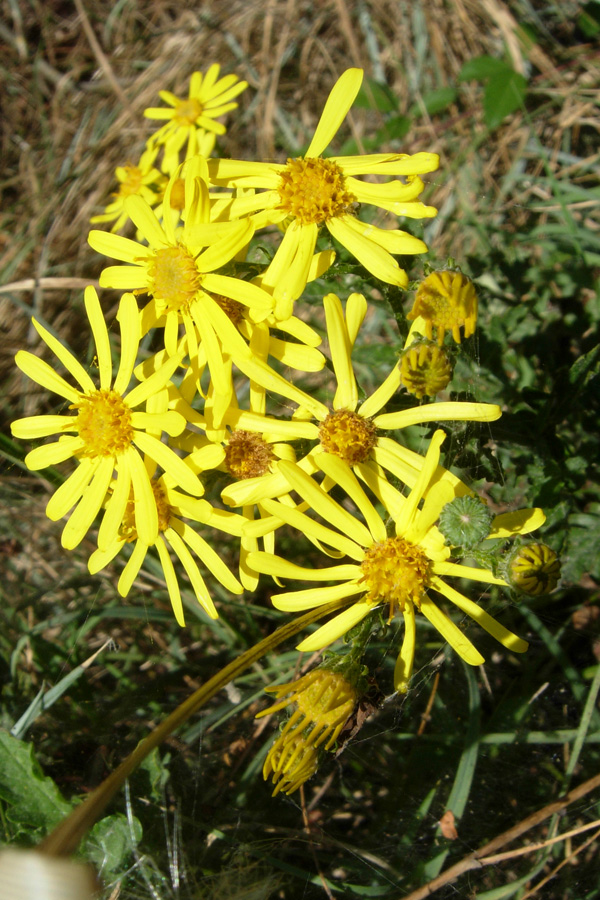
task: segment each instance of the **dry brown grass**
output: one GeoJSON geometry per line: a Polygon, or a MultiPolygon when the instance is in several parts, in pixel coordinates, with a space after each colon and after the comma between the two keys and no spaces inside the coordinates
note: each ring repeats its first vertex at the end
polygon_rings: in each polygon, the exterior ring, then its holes
{"type": "MultiPolygon", "coordinates": [[[[113,187],[114,167],[138,156],[149,132],[142,109],[156,103],[159,88],[185,91],[190,73],[218,59],[225,72],[234,71],[250,82],[219,149],[225,155],[262,159],[283,157],[285,144],[306,144],[333,81],[349,65],[361,66],[377,80],[384,80],[400,100],[403,114],[428,90],[454,84],[464,62],[480,54],[508,55],[519,72],[526,64],[519,28],[519,3],[496,0],[372,0],[364,4],[343,0],[266,0],[259,2],[207,0],[200,5],[138,0],[109,7],[85,0],[72,4],[4,1],[0,35],[5,45],[2,66],[3,83],[0,278],[4,284],[33,278],[34,290],[15,289],[0,295],[0,326],[3,332],[0,377],[12,397],[28,388],[14,373],[12,359],[18,347],[39,345],[28,321],[31,311],[78,349],[82,323],[81,290],[48,289],[48,277],[95,279],[103,263],[85,243],[90,215],[102,208],[113,187]]],[[[420,117],[403,145],[410,152],[428,148],[442,154],[442,172],[435,177],[435,201],[441,212],[434,231],[436,253],[460,256],[471,249],[458,239],[462,210],[489,206],[512,227],[518,227],[520,208],[510,190],[503,192],[503,179],[519,159],[536,175],[542,166],[531,147],[531,125],[517,113],[488,142],[478,115],[480,87],[473,84],[462,87],[461,102],[442,118],[420,117]]],[[[536,45],[527,52],[534,67],[533,88],[547,96],[548,115],[536,119],[534,128],[541,143],[555,153],[555,171],[562,169],[556,153],[566,144],[574,155],[585,135],[599,127],[593,92],[598,85],[598,62],[580,46],[572,55],[560,49],[559,38],[568,38],[578,3],[563,3],[564,21],[558,20],[544,47],[536,45]]],[[[381,124],[377,111],[354,110],[347,125],[358,142],[381,124]]]]}

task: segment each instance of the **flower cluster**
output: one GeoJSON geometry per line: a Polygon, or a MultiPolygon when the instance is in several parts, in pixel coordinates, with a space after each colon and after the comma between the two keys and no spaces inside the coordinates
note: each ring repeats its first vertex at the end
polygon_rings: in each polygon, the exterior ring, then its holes
{"type": "MultiPolygon", "coordinates": [[[[150,137],[138,163],[117,168],[118,193],[94,223],[112,224],[110,231],[92,229],[88,244],[112,262],[101,271],[100,286],[122,291],[117,316],[121,354],[115,377],[109,331],[96,290],[87,288],[84,301],[95,346],[92,373],[38,321],[32,324],[67,375],[31,353],[20,350],[15,362],[31,379],[68,402],[66,411],[14,421],[12,434],[24,440],[54,438],[30,451],[25,461],[32,470],[73,460],[70,473],[48,502],[47,513],[52,520],[66,519],[61,540],[67,550],[76,547],[97,523],[97,544],[88,561],[93,574],[124,557],[117,590],[127,596],[150,550],[158,554],[176,620],[185,625],[182,577],[209,618],[219,615],[204,578],[207,572],[232,594],[255,590],[262,574],[319,584],[274,596],[275,607],[294,613],[343,599],[343,609],[300,643],[298,650],[320,651],[383,608],[390,621],[400,615],[405,630],[394,673],[395,690],[407,691],[414,663],[419,618],[433,626],[469,665],[483,663],[481,653],[439,603],[468,615],[511,652],[523,652],[528,646],[450,583],[454,578],[486,585],[507,585],[501,571],[531,593],[555,583],[556,564],[539,550],[491,567],[468,565],[460,557],[485,545],[502,551],[513,536],[530,533],[545,521],[542,511],[532,509],[493,515],[462,480],[441,464],[444,431],[435,428],[423,454],[406,447],[403,429],[443,422],[492,422],[502,414],[497,405],[436,398],[452,381],[452,359],[443,342],[447,331],[458,344],[476,330],[477,300],[474,286],[462,273],[448,270],[427,276],[407,317],[412,324],[397,363],[372,393],[365,397],[355,375],[352,355],[370,311],[364,294],[349,291],[345,304],[336,293],[325,293],[322,302],[328,358],[321,350],[323,336],[306,323],[301,300],[307,286],[332,267],[340,247],[383,286],[408,287],[408,277],[395,257],[425,253],[426,244],[406,231],[373,224],[372,216],[424,220],[437,212],[421,201],[425,175],[438,167],[438,157],[431,152],[334,156],[324,155],[359,92],[364,73],[355,67],[344,72],[333,87],[305,155],[280,163],[211,158],[217,137],[226,131],[221,119],[247,85],[215,66],[192,75],[187,98],[160,91],[165,106],[145,110],[147,118],[165,123],[150,137]],[[313,543],[310,560],[284,558],[275,553],[276,532],[288,525],[313,543]],[[298,385],[303,373],[312,373],[312,383],[327,364],[336,381],[330,402],[298,385]],[[278,241],[271,260],[263,266],[247,261],[252,239],[266,230],[278,241]],[[322,552],[337,561],[324,568],[314,561],[322,552]],[[115,233],[132,224],[135,238],[115,233]]],[[[292,791],[315,771],[320,744],[332,748],[357,699],[356,691],[326,669],[276,689],[278,695],[292,691],[296,710],[266,760],[265,774],[273,774],[277,790],[292,791]]]]}

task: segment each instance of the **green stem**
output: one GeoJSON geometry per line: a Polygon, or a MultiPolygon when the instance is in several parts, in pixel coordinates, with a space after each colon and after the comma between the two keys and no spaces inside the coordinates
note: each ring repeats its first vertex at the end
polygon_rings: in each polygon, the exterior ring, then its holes
{"type": "Polygon", "coordinates": [[[300,631],[307,625],[348,604],[348,597],[317,608],[285,624],[270,635],[247,650],[217,673],[181,704],[139,744],[111,775],[62,821],[52,833],[45,838],[39,846],[39,851],[54,856],[61,856],[73,853],[87,830],[94,824],[110,801],[138,765],[166,738],[226,685],[270,651],[300,631]]]}

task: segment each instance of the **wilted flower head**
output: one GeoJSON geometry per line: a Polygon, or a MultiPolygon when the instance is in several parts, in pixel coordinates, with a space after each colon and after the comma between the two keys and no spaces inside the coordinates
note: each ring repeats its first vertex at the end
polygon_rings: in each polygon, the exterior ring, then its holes
{"type": "Polygon", "coordinates": [[[425,320],[427,337],[432,340],[433,326],[437,331],[437,338],[439,345],[443,343],[445,332],[450,331],[455,342],[461,343],[461,328],[464,328],[464,338],[471,336],[475,330],[477,319],[477,297],[473,283],[462,273],[450,270],[431,273],[419,286],[411,312],[406,316],[410,321],[420,316],[425,320]]]}

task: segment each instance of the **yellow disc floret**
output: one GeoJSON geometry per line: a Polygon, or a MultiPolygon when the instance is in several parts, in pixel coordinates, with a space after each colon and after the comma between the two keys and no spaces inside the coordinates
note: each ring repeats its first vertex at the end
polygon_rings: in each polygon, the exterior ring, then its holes
{"type": "Polygon", "coordinates": [[[81,455],[92,458],[118,456],[125,452],[132,443],[134,431],[132,426],[130,410],[119,393],[113,390],[101,389],[86,395],[79,401],[69,408],[78,409],[77,426],[79,434],[85,445],[81,455]]]}
{"type": "Polygon", "coordinates": [[[365,461],[376,443],[376,427],[370,419],[362,417],[351,410],[341,409],[330,413],[322,422],[319,431],[319,438],[323,450],[339,457],[350,465],[355,465],[365,461]]]}
{"type": "Polygon", "coordinates": [[[174,118],[177,123],[181,125],[193,125],[201,115],[203,111],[203,106],[197,99],[193,98],[181,100],[176,103],[174,118]]]}
{"type": "Polygon", "coordinates": [[[441,346],[446,331],[450,331],[455,342],[461,343],[461,327],[463,327],[465,339],[474,333],[477,320],[477,297],[473,283],[460,272],[447,270],[431,273],[420,285],[411,311],[407,317],[410,321],[420,316],[425,319],[427,337],[431,340],[434,326],[437,330],[437,340],[441,346]]]}
{"type": "Polygon", "coordinates": [[[201,276],[197,269],[194,258],[185,247],[181,245],[157,250],[148,267],[149,283],[148,289],[157,303],[157,309],[162,313],[177,310],[186,310],[201,286],[201,276]]]}
{"type": "Polygon", "coordinates": [[[402,612],[409,602],[419,607],[421,598],[429,580],[430,562],[424,551],[418,546],[400,537],[393,537],[375,544],[368,549],[361,564],[362,578],[368,590],[364,600],[374,605],[384,602],[389,603],[389,615],[391,620],[396,610],[402,612]]]}
{"type": "Polygon", "coordinates": [[[270,471],[271,463],[275,457],[271,447],[260,434],[239,429],[232,432],[225,450],[225,465],[230,474],[238,479],[242,479],[260,476],[266,474],[270,471]]]}
{"type": "Polygon", "coordinates": [[[445,350],[434,343],[424,340],[414,342],[403,352],[400,363],[400,367],[402,383],[408,391],[419,399],[426,395],[432,397],[447,387],[452,375],[452,368],[449,357],[445,350]]]}
{"type": "Polygon", "coordinates": [[[236,325],[241,322],[244,316],[244,312],[245,308],[243,304],[235,300],[219,295],[212,295],[214,300],[225,313],[232,322],[236,325]]]}
{"type": "Polygon", "coordinates": [[[344,176],[340,167],[333,161],[319,158],[288,159],[286,167],[281,176],[281,182],[278,189],[281,200],[280,206],[303,225],[324,223],[333,218],[345,214],[356,201],[355,196],[347,190],[344,176]]]}
{"type": "Polygon", "coordinates": [[[122,179],[118,191],[113,195],[124,198],[138,193],[142,185],[143,174],[139,167],[134,165],[124,165],[121,169],[117,170],[122,179]]]}

